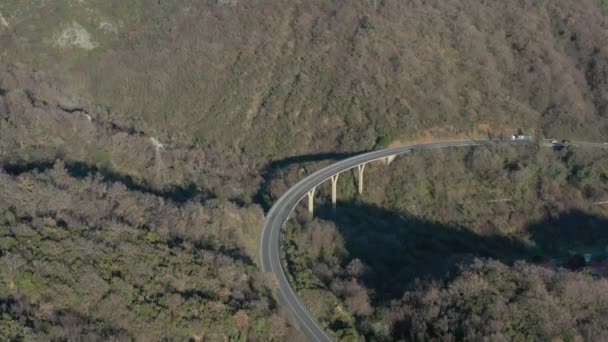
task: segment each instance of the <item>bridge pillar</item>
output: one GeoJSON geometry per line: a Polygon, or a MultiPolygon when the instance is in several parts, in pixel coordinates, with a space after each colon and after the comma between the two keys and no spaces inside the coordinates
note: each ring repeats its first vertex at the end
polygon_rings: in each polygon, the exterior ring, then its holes
{"type": "Polygon", "coordinates": [[[314,211],[314,197],[316,189],[317,188],[312,188],[312,190],[308,191],[308,210],[311,216],[313,215],[314,211]]]}
{"type": "Polygon", "coordinates": [[[358,172],[358,192],[360,196],[363,192],[363,175],[366,164],[361,164],[357,166],[358,172]]]}
{"type": "Polygon", "coordinates": [[[335,210],[336,206],[337,198],[337,183],[339,175],[340,174],[335,174],[337,175],[331,176],[332,188],[332,192],[331,196],[332,202],[332,206],[335,210]]]}
{"type": "Polygon", "coordinates": [[[396,155],[392,155],[392,156],[385,157],[384,160],[384,161],[387,166],[391,164],[394,160],[396,157],[396,155]]]}

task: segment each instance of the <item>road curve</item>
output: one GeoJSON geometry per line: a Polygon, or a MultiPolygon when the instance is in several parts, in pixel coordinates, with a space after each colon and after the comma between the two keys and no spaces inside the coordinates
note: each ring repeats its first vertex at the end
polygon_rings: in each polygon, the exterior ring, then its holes
{"type": "Polygon", "coordinates": [[[340,161],[322,169],[308,176],[292,187],[278,199],[266,216],[262,233],[260,250],[261,256],[261,268],[263,272],[272,272],[277,282],[277,300],[288,309],[299,324],[301,330],[310,341],[328,341],[332,340],[319,323],[302,303],[291,286],[282,265],[280,248],[282,231],[290,214],[311,189],[323,183],[335,175],[354,168],[358,165],[382,159],[386,157],[400,155],[413,151],[437,149],[449,147],[488,146],[494,146],[500,143],[522,143],[521,141],[462,140],[409,145],[365,153],[340,161]]]}

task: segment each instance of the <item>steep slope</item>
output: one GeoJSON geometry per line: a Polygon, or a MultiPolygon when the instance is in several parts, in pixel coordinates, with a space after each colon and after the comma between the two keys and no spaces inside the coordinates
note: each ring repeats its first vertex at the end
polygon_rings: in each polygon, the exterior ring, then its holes
{"type": "Polygon", "coordinates": [[[186,1],[178,4],[116,1],[58,2],[21,6],[9,1],[0,5],[0,10],[11,26],[3,29],[1,41],[6,48],[1,58],[5,62],[21,62],[61,77],[67,87],[91,96],[95,102],[111,108],[108,119],[122,126],[130,126],[166,141],[203,147],[211,153],[242,153],[257,160],[320,150],[360,150],[398,138],[411,139],[423,132],[433,135],[489,135],[508,134],[517,126],[546,135],[597,137],[606,132],[608,50],[607,22],[601,11],[602,1],[506,1],[502,2],[362,0],[348,2],[315,0],[311,1],[186,1]],[[89,50],[83,46],[76,26],[88,33],[96,47],[89,50]]]}

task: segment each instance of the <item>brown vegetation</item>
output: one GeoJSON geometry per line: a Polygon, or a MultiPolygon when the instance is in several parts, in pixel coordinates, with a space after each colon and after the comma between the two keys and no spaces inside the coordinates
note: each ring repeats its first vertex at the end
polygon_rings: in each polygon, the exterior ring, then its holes
{"type": "MultiPolygon", "coordinates": [[[[232,1],[58,0],[54,1],[0,1],[1,17],[10,25],[0,25],[0,222],[1,266],[0,335],[18,339],[166,338],[280,340],[293,333],[275,307],[267,286],[255,267],[262,210],[293,183],[328,159],[341,159],[352,153],[394,143],[465,137],[503,138],[519,127],[539,137],[600,140],[607,135],[608,93],[608,3],[604,0],[507,1],[295,0],[232,1]],[[87,38],[75,43],[66,32],[87,38]]],[[[506,330],[463,330],[444,322],[453,312],[438,304],[430,322],[412,316],[419,293],[444,293],[445,304],[457,301],[440,277],[460,263],[470,263],[475,256],[491,257],[507,263],[527,255],[527,244],[537,242],[552,253],[567,248],[578,232],[556,225],[562,240],[551,241],[552,230],[531,238],[532,223],[559,222],[566,208],[586,213],[568,218],[593,228],[603,211],[588,202],[607,199],[605,157],[564,151],[526,155],[523,151],[479,149],[457,154],[443,152],[396,162],[391,169],[368,168],[367,206],[351,208],[370,215],[334,223],[306,222],[304,232],[294,231],[288,250],[294,280],[312,311],[325,320],[340,339],[356,338],[360,333],[377,338],[450,338],[445,331],[459,331],[455,337],[494,334],[508,338],[559,337],[555,329],[543,328],[536,336],[502,335],[506,330]],[[437,280],[404,297],[404,284],[425,275],[437,280]],[[372,225],[382,228],[370,242],[349,233],[372,225]],[[391,227],[416,226],[411,235],[387,234],[391,227]],[[411,250],[398,266],[394,259],[404,245],[411,250]],[[452,254],[448,261],[432,259],[432,250],[452,254]],[[394,299],[401,315],[391,316],[386,312],[394,299]],[[397,281],[377,284],[397,269],[397,281]],[[381,252],[377,258],[366,258],[365,247],[381,252]],[[482,244],[482,256],[471,252],[477,243],[482,244]],[[412,263],[419,256],[425,263],[412,263]]],[[[602,338],[602,326],[564,325],[564,336],[602,338]]],[[[355,198],[352,176],[340,179],[340,197],[347,202],[355,198]]],[[[518,275],[543,272],[523,266],[505,271],[518,275]]],[[[501,265],[492,263],[465,271],[476,275],[501,265]]],[[[566,297],[549,289],[543,301],[566,297]]],[[[594,228],[586,241],[604,236],[594,228]]],[[[500,319],[514,321],[508,311],[500,319]]]]}
{"type": "Polygon", "coordinates": [[[363,150],[398,139],[411,140],[421,131],[446,132],[453,136],[508,135],[518,126],[548,137],[599,138],[606,133],[607,20],[601,11],[603,0],[561,1],[446,2],[442,1],[357,0],[346,3],[316,0],[282,2],[270,1],[192,1],[150,4],[142,0],[125,3],[115,0],[69,4],[65,1],[15,6],[9,2],[0,6],[12,29],[1,32],[0,41],[6,52],[0,56],[0,63],[27,63],[27,67],[47,71],[92,117],[156,137],[164,143],[179,147],[197,146],[216,161],[241,155],[256,162],[323,150],[363,150]],[[49,38],[74,21],[86,28],[101,45],[89,52],[74,47],[60,49],[48,43],[49,38]],[[111,22],[116,34],[102,30],[111,22]],[[492,129],[488,133],[478,128],[482,123],[492,129]]]}

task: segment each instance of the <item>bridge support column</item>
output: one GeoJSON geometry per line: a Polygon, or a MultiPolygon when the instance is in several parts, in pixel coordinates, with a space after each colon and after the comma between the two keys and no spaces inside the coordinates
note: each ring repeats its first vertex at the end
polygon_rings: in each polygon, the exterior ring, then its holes
{"type": "Polygon", "coordinates": [[[363,192],[363,175],[366,164],[361,164],[357,166],[358,172],[358,192],[360,196],[363,192]]]}
{"type": "Polygon", "coordinates": [[[337,183],[339,176],[339,174],[337,174],[331,177],[332,187],[332,192],[331,196],[332,202],[332,206],[335,210],[336,206],[337,198],[337,183]]]}
{"type": "Polygon", "coordinates": [[[308,210],[311,216],[313,215],[314,211],[314,197],[316,189],[317,188],[314,188],[308,192],[308,210]]]}
{"type": "Polygon", "coordinates": [[[392,155],[392,156],[385,157],[384,159],[385,165],[389,165],[393,162],[396,157],[396,155],[392,155]]]}

